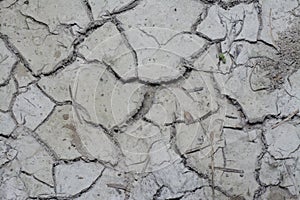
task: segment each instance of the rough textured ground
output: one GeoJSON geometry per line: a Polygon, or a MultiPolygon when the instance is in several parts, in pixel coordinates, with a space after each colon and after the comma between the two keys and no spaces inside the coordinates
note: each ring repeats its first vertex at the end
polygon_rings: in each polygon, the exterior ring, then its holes
{"type": "Polygon", "coordinates": [[[300,12],[299,0],[0,0],[0,200],[36,199],[165,200],[208,200],[212,199],[223,200],[295,200],[300,198],[300,12]]]}

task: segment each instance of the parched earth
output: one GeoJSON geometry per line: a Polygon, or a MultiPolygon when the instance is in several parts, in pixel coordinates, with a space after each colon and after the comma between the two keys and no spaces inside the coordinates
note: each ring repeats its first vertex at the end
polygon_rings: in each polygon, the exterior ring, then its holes
{"type": "Polygon", "coordinates": [[[300,200],[300,0],[0,0],[0,200],[38,199],[161,200],[300,200]]]}

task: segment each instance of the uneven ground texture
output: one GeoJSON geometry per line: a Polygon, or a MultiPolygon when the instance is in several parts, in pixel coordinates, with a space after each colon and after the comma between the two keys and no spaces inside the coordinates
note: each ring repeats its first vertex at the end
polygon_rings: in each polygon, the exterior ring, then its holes
{"type": "Polygon", "coordinates": [[[251,200],[296,200],[300,198],[300,0],[0,0],[0,200],[38,199],[115,200],[251,200]]]}

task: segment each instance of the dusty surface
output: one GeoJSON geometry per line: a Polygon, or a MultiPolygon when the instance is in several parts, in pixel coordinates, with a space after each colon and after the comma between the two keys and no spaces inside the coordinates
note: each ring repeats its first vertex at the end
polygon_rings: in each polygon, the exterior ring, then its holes
{"type": "Polygon", "coordinates": [[[41,199],[162,200],[169,199],[196,200],[224,199],[285,200],[300,199],[300,7],[298,0],[50,0],[0,0],[0,200],[41,199]]]}

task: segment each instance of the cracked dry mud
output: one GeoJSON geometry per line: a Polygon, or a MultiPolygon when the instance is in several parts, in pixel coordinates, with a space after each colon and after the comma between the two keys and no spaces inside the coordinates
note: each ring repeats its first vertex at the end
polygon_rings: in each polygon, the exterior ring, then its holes
{"type": "Polygon", "coordinates": [[[300,0],[295,0],[53,0],[0,0],[0,200],[38,199],[163,200],[169,199],[192,200],[249,200],[300,200],[300,0]]]}

